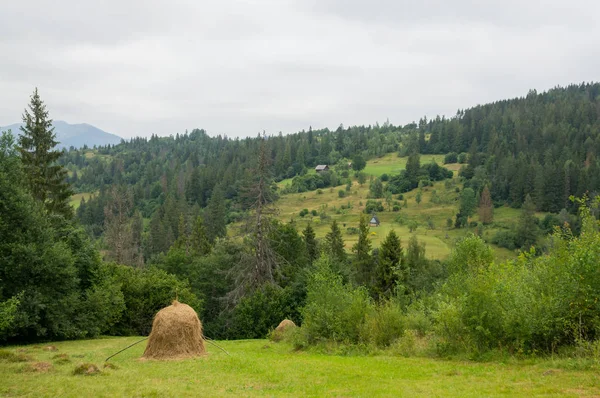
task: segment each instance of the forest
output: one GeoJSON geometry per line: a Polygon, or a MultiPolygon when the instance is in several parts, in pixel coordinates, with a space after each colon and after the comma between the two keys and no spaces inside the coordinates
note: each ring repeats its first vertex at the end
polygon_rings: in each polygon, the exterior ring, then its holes
{"type": "Polygon", "coordinates": [[[458,111],[454,117],[436,117],[398,127],[390,123],[321,129],[241,139],[210,135],[200,128],[168,137],[137,138],[112,146],[57,151],[47,108],[36,90],[23,117],[25,125],[17,141],[3,132],[0,147],[0,343],[82,338],[103,335],[147,335],[155,312],[176,297],[196,308],[208,336],[217,339],[264,338],[285,317],[302,326],[288,338],[299,349],[328,342],[384,348],[421,338],[437,356],[463,352],[476,356],[494,350],[535,355],[575,349],[591,352],[600,349],[600,276],[597,271],[600,249],[597,194],[600,187],[600,83],[587,83],[554,89],[458,111]],[[413,194],[419,209],[423,192],[457,210],[443,228],[460,234],[446,259],[432,259],[415,235],[403,240],[392,228],[375,248],[369,221],[373,212],[410,213],[404,195],[413,194]],[[327,224],[327,233],[317,237],[313,223],[282,219],[277,209],[287,195],[332,189],[341,197],[369,182],[369,200],[351,227],[356,240],[351,246],[344,243],[345,226],[324,216],[318,222],[327,224]],[[365,171],[368,164],[390,154],[406,160],[405,168],[374,177],[365,171]],[[481,231],[493,225],[494,212],[506,208],[520,209],[512,227],[495,231],[489,239],[481,231]],[[497,259],[492,245],[506,248],[516,255],[509,259],[497,259]],[[420,162],[426,155],[441,155],[445,164],[420,162]],[[316,173],[316,165],[329,165],[329,171],[316,173]],[[444,185],[448,200],[437,192],[444,185]]]}

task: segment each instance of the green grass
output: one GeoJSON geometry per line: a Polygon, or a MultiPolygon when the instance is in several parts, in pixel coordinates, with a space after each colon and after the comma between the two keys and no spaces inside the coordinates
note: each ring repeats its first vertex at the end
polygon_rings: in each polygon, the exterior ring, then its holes
{"type": "MultiPolygon", "coordinates": [[[[397,153],[389,153],[380,158],[373,159],[368,161],[364,171],[368,175],[373,175],[378,177],[383,174],[394,175],[405,169],[408,157],[398,157],[397,153]]],[[[443,165],[444,155],[421,155],[420,161],[422,166],[434,160],[441,165],[443,165]]]]}
{"type": "Polygon", "coordinates": [[[84,192],[82,193],[75,194],[71,197],[70,201],[70,205],[75,209],[76,209],[78,208],[81,202],[82,197],[83,198],[87,201],[97,193],[84,192]]]}
{"type": "Polygon", "coordinates": [[[289,345],[260,340],[225,341],[219,342],[232,356],[228,356],[209,344],[208,355],[200,358],[176,361],[140,361],[146,342],[139,344],[111,359],[114,369],[102,367],[105,358],[139,339],[134,337],[53,343],[60,353],[67,354],[72,362],[54,364],[53,358],[58,352],[48,352],[37,346],[11,347],[11,351],[24,350],[33,358],[30,363],[11,363],[0,360],[0,396],[71,397],[89,396],[98,397],[131,396],[141,397],[228,396],[366,396],[421,397],[444,396],[453,397],[512,396],[597,396],[600,392],[600,376],[596,370],[568,370],[549,360],[540,360],[524,362],[513,360],[503,363],[477,363],[464,361],[398,357],[385,354],[374,356],[337,356],[308,352],[293,351],[289,345]],[[103,370],[98,376],[73,375],[74,369],[81,363],[93,363],[103,370]],[[46,373],[33,371],[35,362],[53,363],[52,368],[46,373]]]}

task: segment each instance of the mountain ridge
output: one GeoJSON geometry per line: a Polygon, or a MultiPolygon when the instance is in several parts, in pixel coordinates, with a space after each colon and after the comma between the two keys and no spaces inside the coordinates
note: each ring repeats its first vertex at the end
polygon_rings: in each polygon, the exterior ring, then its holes
{"type": "MultiPolygon", "coordinates": [[[[65,121],[59,120],[52,122],[55,129],[56,138],[59,142],[58,147],[67,149],[71,147],[80,148],[87,144],[88,147],[99,146],[104,146],[110,144],[119,144],[123,138],[115,134],[109,133],[90,124],[84,123],[71,124],[65,121]]],[[[14,136],[20,134],[20,127],[23,123],[15,123],[10,125],[0,126],[0,131],[4,131],[11,130],[14,136]]]]}

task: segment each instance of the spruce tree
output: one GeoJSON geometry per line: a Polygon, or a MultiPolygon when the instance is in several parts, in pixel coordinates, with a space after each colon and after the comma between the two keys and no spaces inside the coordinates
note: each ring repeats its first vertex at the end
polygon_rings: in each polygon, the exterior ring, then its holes
{"type": "Polygon", "coordinates": [[[40,97],[36,88],[31,98],[30,103],[22,116],[24,125],[20,127],[21,133],[18,142],[18,149],[20,153],[28,185],[34,198],[43,204],[48,213],[60,214],[67,218],[71,218],[73,214],[69,201],[72,194],[73,194],[67,181],[67,170],[57,163],[63,152],[54,149],[58,143],[52,125],[52,121],[49,117],[49,113],[40,97]]]}
{"type": "Polygon", "coordinates": [[[370,254],[371,248],[371,242],[368,235],[369,233],[369,228],[366,217],[362,214],[360,218],[359,227],[359,234],[357,243],[352,248],[352,250],[355,255],[353,261],[356,274],[357,283],[368,286],[372,284],[373,266],[373,262],[370,254]]]}
{"type": "Polygon", "coordinates": [[[329,233],[328,232],[325,239],[326,243],[326,249],[329,255],[335,260],[343,264],[346,261],[347,257],[344,247],[344,244],[341,232],[336,221],[334,220],[331,225],[331,229],[329,233]]]}
{"type": "Polygon", "coordinates": [[[214,188],[206,209],[204,214],[204,218],[206,229],[206,234],[212,245],[217,238],[226,236],[226,210],[224,193],[220,185],[216,185],[214,188]]]}
{"type": "Polygon", "coordinates": [[[306,251],[308,255],[309,261],[311,264],[317,259],[319,254],[316,239],[315,232],[310,222],[306,227],[303,232],[304,240],[306,248],[306,251]]]}
{"type": "Polygon", "coordinates": [[[403,257],[403,253],[400,240],[394,230],[391,230],[382,243],[378,253],[379,259],[376,271],[373,289],[378,299],[389,298],[393,295],[395,286],[398,282],[405,283],[408,276],[408,271],[404,265],[403,257]]]}

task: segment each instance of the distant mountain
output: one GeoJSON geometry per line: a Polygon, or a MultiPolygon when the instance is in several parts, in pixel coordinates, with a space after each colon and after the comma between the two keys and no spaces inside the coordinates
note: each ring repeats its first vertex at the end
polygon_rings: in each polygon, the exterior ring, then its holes
{"type": "MultiPolygon", "coordinates": [[[[123,138],[104,131],[91,125],[85,123],[79,124],[70,124],[64,121],[54,121],[53,125],[55,129],[56,137],[59,142],[58,148],[68,148],[72,146],[76,148],[80,148],[84,146],[93,147],[94,145],[101,146],[111,144],[119,144],[123,138]]],[[[21,123],[4,126],[0,126],[0,131],[6,131],[10,129],[15,136],[19,135],[21,123]]]]}

